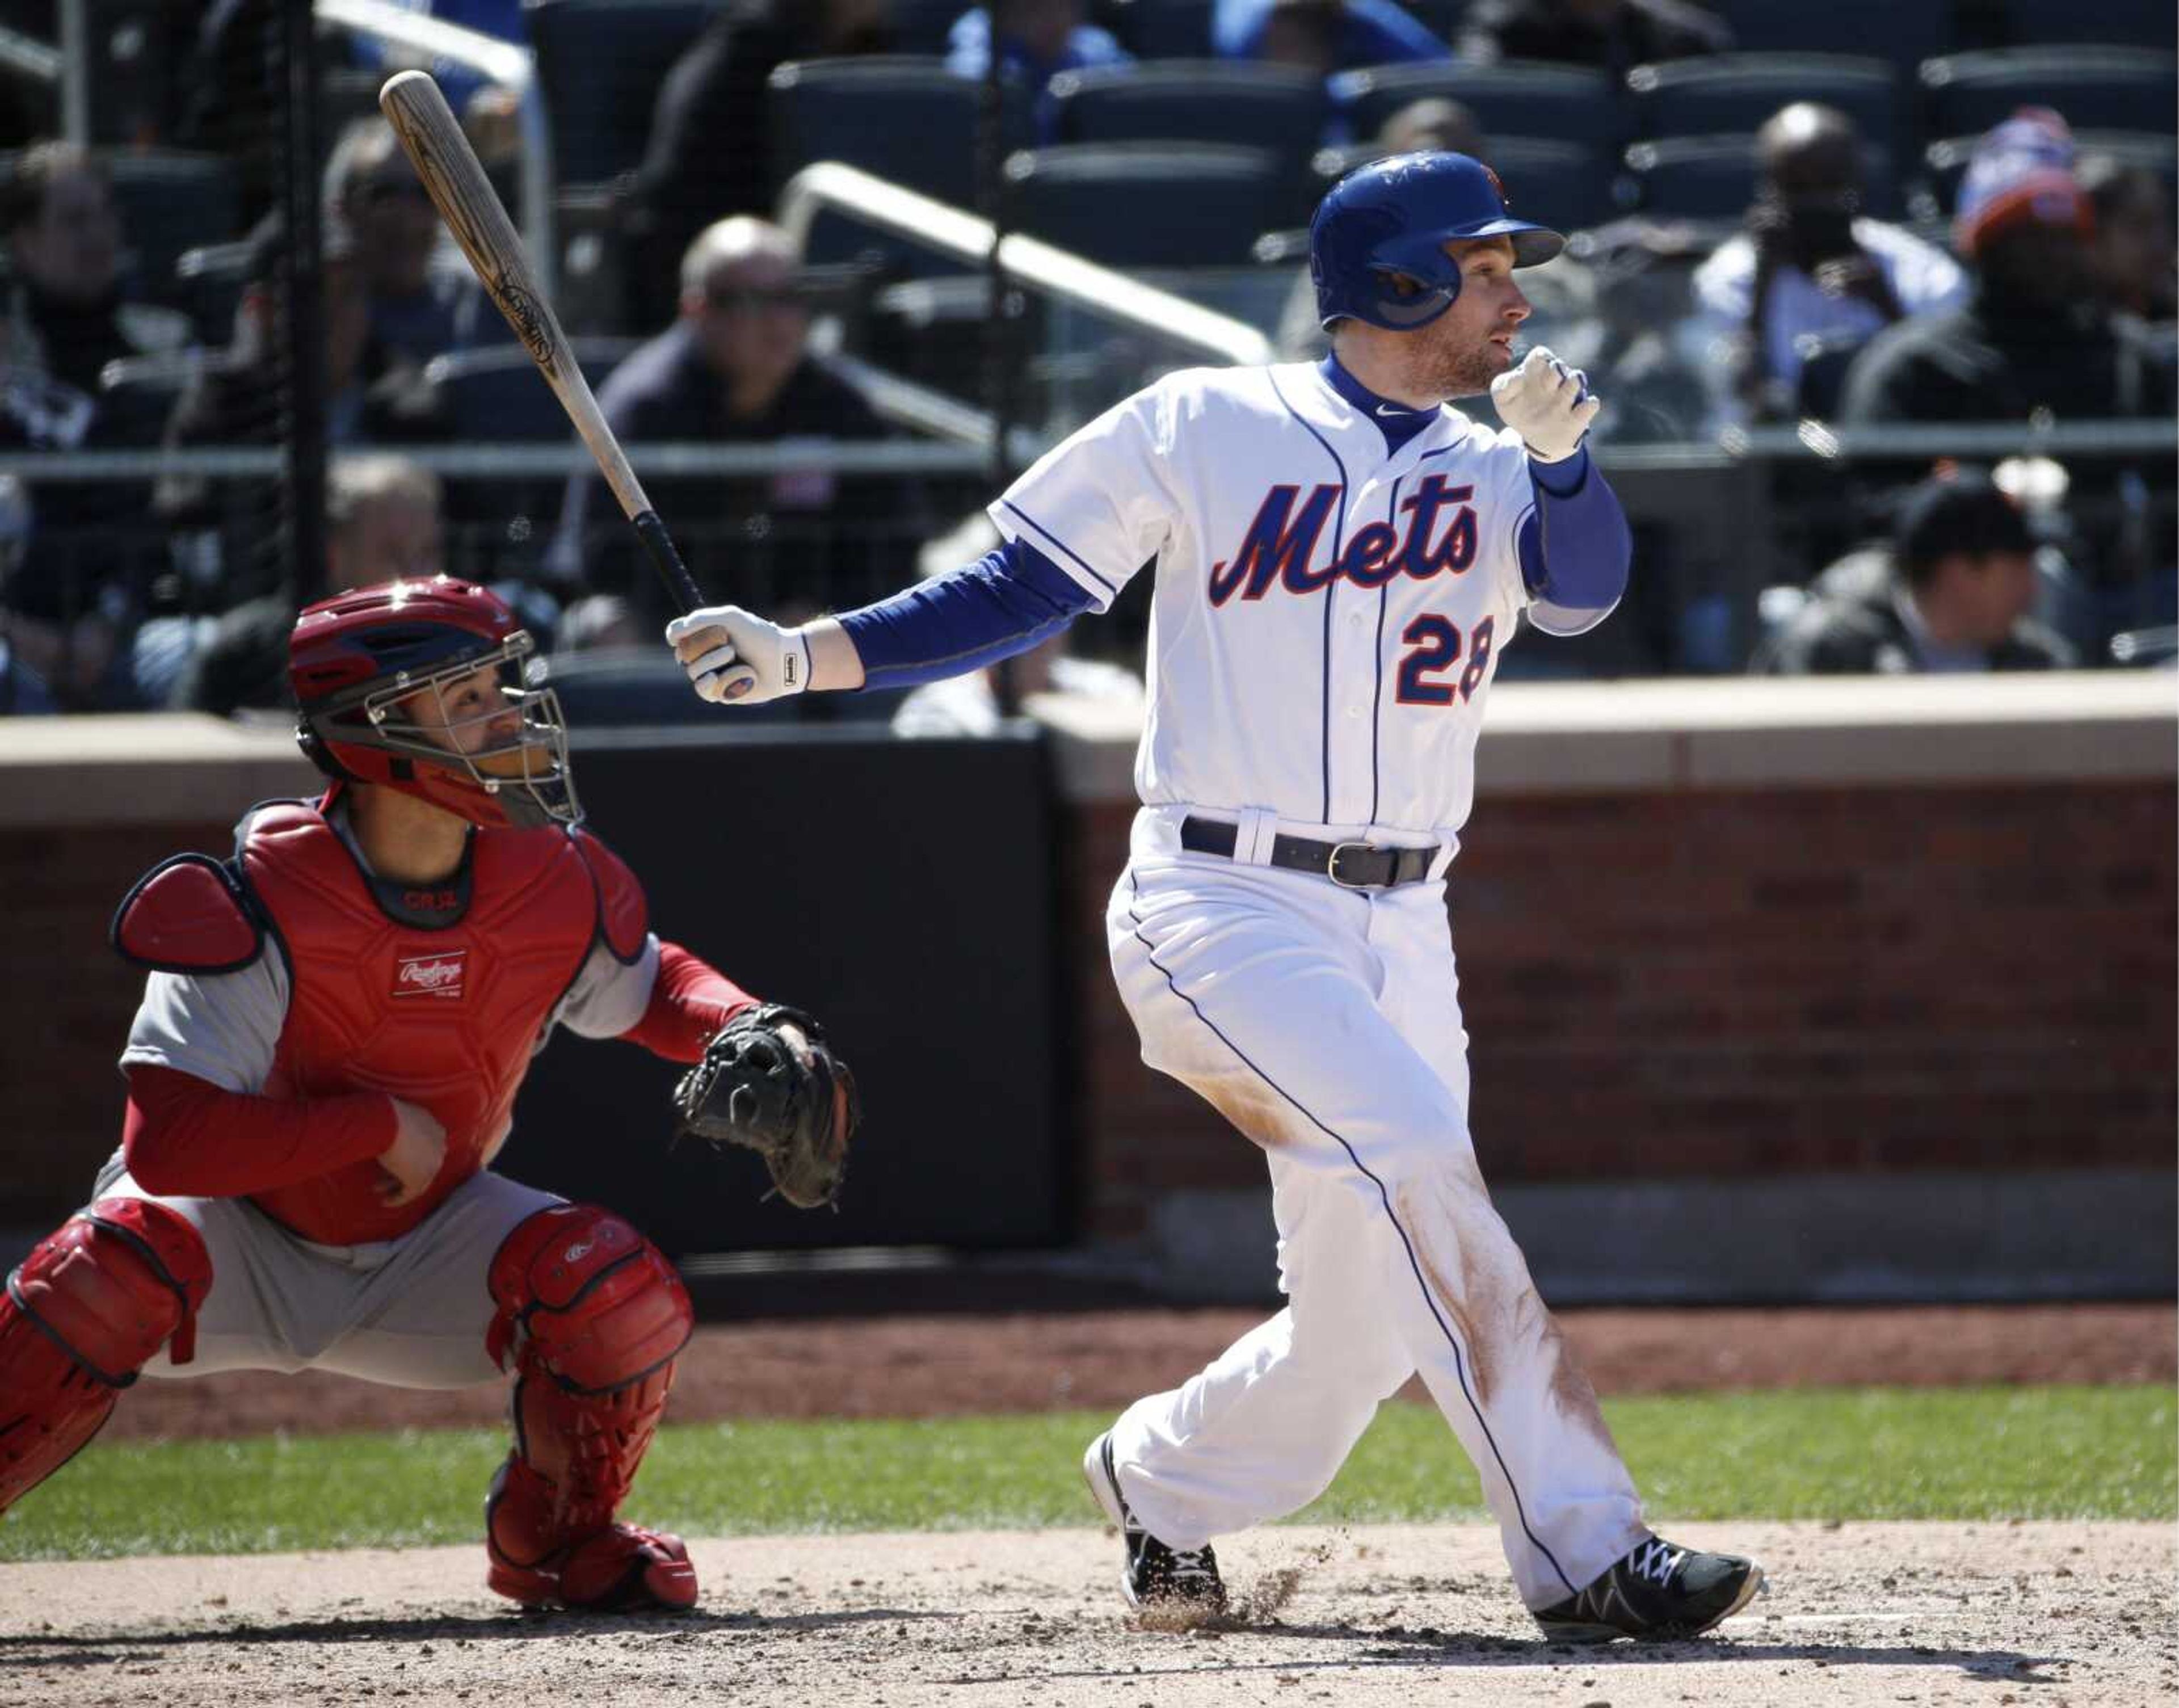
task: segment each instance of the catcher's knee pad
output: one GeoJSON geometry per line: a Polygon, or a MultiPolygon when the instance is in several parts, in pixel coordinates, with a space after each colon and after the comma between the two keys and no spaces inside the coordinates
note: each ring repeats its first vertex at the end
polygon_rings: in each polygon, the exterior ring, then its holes
{"type": "Polygon", "coordinates": [[[610,1394],[669,1365],[693,1330],[693,1311],[679,1276],[665,1257],[625,1221],[593,1205],[557,1205],[526,1218],[508,1234],[490,1266],[489,1286],[497,1309],[488,1334],[487,1349],[499,1367],[546,1376],[570,1395],[610,1394]]]}
{"type": "Polygon", "coordinates": [[[113,1409],[118,1390],[133,1383],[142,1365],[171,1340],[175,1363],[185,1363],[193,1354],[194,1319],[212,1284],[210,1256],[197,1230],[174,1211],[156,1203],[117,1198],[100,1200],[37,1245],[8,1278],[5,1298],[0,1299],[0,1511],[54,1471],[92,1437],[113,1409]]]}
{"type": "Polygon", "coordinates": [[[487,1344],[496,1361],[518,1373],[513,1401],[515,1453],[497,1482],[488,1508],[488,1529],[495,1556],[526,1564],[610,1524],[656,1431],[671,1384],[674,1359],[693,1330],[693,1311],[680,1278],[662,1255],[625,1222],[596,1207],[567,1205],[541,1212],[516,1227],[491,1267],[491,1288],[498,1307],[487,1344]]]}

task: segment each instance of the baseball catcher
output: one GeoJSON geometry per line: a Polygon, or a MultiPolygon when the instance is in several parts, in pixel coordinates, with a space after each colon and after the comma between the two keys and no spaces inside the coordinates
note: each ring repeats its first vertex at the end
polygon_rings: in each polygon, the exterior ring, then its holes
{"type": "Polygon", "coordinates": [[[489,590],[436,577],[352,590],[303,612],[288,645],[300,744],[328,778],[323,795],[251,808],[228,860],[184,854],[155,869],[121,905],[113,942],[148,977],[124,1056],[129,1100],[121,1143],[82,1212],[32,1249],[0,1293],[0,1511],[54,1471],[94,1435],[130,1383],[246,1369],[322,1369],[403,1387],[508,1386],[513,1442],[485,1504],[486,1581],[513,1601],[582,1609],[686,1608],[698,1599],[697,1573],[680,1538],[620,1516],[660,1419],[694,1313],[675,1267],[633,1224],[599,1205],[570,1203],[493,1170],[528,1066],[550,1033],[625,1040],[683,1068],[704,1061],[689,1106],[722,1136],[764,1147],[793,1202],[823,1201],[834,1190],[853,1096],[814,1024],[758,1002],[694,953],[654,931],[637,877],[581,821],[557,697],[526,673],[531,639],[489,590]]]}
{"type": "Polygon", "coordinates": [[[702,1060],[678,1082],[673,1096],[683,1133],[755,1150],[762,1156],[777,1195],[801,1209],[835,1204],[845,1177],[848,1145],[860,1117],[858,1093],[851,1072],[832,1052],[819,1024],[800,1010],[779,1004],[767,1004],[737,1013],[707,1044],[702,1060]]]}

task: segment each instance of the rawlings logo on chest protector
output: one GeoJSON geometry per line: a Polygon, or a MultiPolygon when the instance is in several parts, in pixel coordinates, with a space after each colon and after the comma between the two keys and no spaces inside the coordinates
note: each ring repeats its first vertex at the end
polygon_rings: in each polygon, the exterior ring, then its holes
{"type": "Polygon", "coordinates": [[[1208,591],[1212,607],[1222,607],[1238,592],[1245,600],[1260,600],[1276,585],[1287,592],[1306,596],[1344,579],[1364,589],[1379,589],[1402,573],[1419,580],[1467,571],[1475,559],[1479,531],[1471,485],[1450,486],[1442,474],[1426,475],[1397,508],[1406,519],[1404,529],[1375,522],[1353,531],[1337,556],[1320,568],[1309,566],[1343,488],[1336,483],[1318,484],[1295,511],[1301,488],[1295,484],[1276,485],[1267,492],[1233,556],[1210,566],[1208,591]]]}
{"type": "Polygon", "coordinates": [[[467,949],[463,949],[398,957],[392,994],[396,998],[425,996],[453,1000],[463,995],[467,949]]]}

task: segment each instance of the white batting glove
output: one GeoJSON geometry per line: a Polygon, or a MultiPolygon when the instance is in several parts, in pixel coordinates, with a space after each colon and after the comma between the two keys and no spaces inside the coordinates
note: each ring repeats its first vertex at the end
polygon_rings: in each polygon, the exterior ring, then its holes
{"type": "Polygon", "coordinates": [[[709,702],[754,705],[804,692],[809,685],[810,662],[807,640],[800,629],[786,629],[736,606],[702,608],[672,620],[664,632],[697,694],[709,702]]]}
{"type": "Polygon", "coordinates": [[[1574,455],[1601,404],[1588,390],[1585,374],[1567,365],[1541,345],[1531,350],[1519,367],[1492,380],[1490,395],[1503,423],[1518,434],[1534,460],[1547,464],[1559,463],[1574,455]]]}

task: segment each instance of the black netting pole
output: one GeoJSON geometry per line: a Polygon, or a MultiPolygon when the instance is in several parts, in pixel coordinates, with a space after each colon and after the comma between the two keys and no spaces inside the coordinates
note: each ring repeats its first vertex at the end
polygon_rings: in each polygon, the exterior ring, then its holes
{"type": "MultiPolygon", "coordinates": [[[[993,227],[993,242],[987,261],[987,314],[984,348],[984,401],[992,427],[989,479],[994,496],[1012,481],[1007,448],[1015,405],[1013,297],[999,253],[1007,227],[1005,99],[1006,81],[996,5],[983,8],[988,25],[989,54],[980,109],[977,181],[980,211],[993,227]]],[[[995,671],[995,693],[1001,715],[1011,717],[1018,710],[1018,674],[1011,660],[1006,660],[995,671]]]]}
{"type": "Polygon", "coordinates": [[[323,596],[327,574],[325,513],[327,448],[326,326],[320,196],[319,92],[311,0],[272,0],[275,13],[268,33],[272,88],[280,109],[274,168],[275,204],[284,218],[285,237],[277,283],[281,434],[285,459],[281,540],[283,574],[298,607],[323,596]]]}

